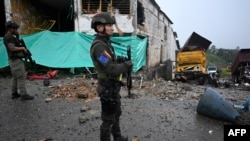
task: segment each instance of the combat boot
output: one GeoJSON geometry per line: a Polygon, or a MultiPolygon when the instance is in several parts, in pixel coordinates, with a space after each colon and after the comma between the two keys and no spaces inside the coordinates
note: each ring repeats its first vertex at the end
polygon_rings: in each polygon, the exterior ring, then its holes
{"type": "Polygon", "coordinates": [[[22,96],[16,92],[14,93],[12,93],[12,99],[16,99],[22,96]]]}
{"type": "Polygon", "coordinates": [[[128,141],[128,137],[121,136],[119,137],[114,138],[114,141],[128,141]]]}
{"type": "Polygon", "coordinates": [[[21,96],[21,100],[33,100],[34,98],[34,96],[31,96],[27,94],[21,96]]]}

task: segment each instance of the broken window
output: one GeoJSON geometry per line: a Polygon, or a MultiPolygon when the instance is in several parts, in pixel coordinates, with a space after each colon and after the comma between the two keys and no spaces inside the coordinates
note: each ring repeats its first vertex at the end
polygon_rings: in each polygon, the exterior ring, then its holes
{"type": "Polygon", "coordinates": [[[130,14],[130,1],[128,0],[82,0],[82,13],[85,14],[92,14],[97,13],[101,11],[114,13],[125,14],[130,14]]]}
{"type": "Polygon", "coordinates": [[[166,35],[167,31],[167,26],[164,26],[164,32],[166,35]]]}
{"type": "Polygon", "coordinates": [[[164,26],[164,40],[167,40],[167,26],[164,26]]]}
{"type": "Polygon", "coordinates": [[[144,8],[141,2],[138,1],[137,6],[137,24],[142,25],[143,26],[145,21],[144,8]]]}

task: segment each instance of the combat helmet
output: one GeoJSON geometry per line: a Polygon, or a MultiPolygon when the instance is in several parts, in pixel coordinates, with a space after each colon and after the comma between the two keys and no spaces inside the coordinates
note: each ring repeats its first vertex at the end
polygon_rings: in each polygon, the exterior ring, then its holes
{"type": "Polygon", "coordinates": [[[93,29],[97,26],[95,25],[102,24],[115,24],[115,20],[114,17],[111,16],[110,13],[106,12],[104,12],[96,14],[92,19],[91,25],[91,29],[92,27],[93,29]]]}
{"type": "Polygon", "coordinates": [[[13,21],[9,21],[6,23],[6,27],[7,29],[12,28],[19,28],[19,25],[13,21]]]}

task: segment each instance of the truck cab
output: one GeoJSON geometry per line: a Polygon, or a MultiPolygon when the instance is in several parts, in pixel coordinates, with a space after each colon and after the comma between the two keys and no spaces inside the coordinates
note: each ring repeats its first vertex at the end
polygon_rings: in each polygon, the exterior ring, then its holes
{"type": "Polygon", "coordinates": [[[217,66],[209,65],[207,67],[207,73],[209,74],[218,73],[218,71],[217,66]]]}

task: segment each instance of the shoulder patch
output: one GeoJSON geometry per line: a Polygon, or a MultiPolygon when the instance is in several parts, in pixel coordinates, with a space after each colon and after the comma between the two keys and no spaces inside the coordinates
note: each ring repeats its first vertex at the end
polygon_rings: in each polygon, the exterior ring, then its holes
{"type": "Polygon", "coordinates": [[[103,64],[104,65],[106,65],[110,60],[110,58],[105,55],[103,53],[101,54],[97,57],[97,60],[103,64]]]}

